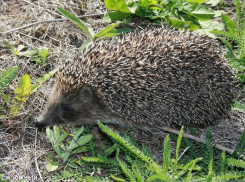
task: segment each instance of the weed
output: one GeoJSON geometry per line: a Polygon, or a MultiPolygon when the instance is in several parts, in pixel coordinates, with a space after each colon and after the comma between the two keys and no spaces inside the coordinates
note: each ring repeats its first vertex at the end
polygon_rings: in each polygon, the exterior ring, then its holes
{"type": "Polygon", "coordinates": [[[18,45],[18,46],[16,49],[14,45],[6,41],[4,41],[4,44],[8,46],[15,56],[21,56],[30,57],[30,60],[37,63],[37,64],[44,65],[46,64],[46,60],[49,52],[49,50],[41,48],[40,49],[36,48],[32,49],[34,50],[28,51],[21,51],[26,47],[23,45],[18,45]]]}
{"type": "MultiPolygon", "coordinates": [[[[88,150],[86,146],[83,146],[87,143],[92,139],[92,135],[91,134],[83,135],[82,134],[84,130],[84,127],[82,127],[77,131],[75,135],[72,135],[68,133],[63,131],[62,135],[60,135],[60,129],[58,126],[54,126],[53,132],[50,128],[46,129],[47,136],[58,156],[63,159],[63,163],[67,162],[71,154],[74,154],[84,152],[88,150]],[[67,146],[63,144],[64,140],[69,136],[67,135],[71,135],[72,139],[69,145],[67,146]]],[[[56,170],[58,167],[58,161],[51,161],[53,162],[49,162],[46,166],[46,169],[50,172],[56,170]]],[[[77,164],[73,163],[76,161],[74,159],[70,159],[68,164],[70,167],[77,168],[77,164]]]]}
{"type": "MultiPolygon", "coordinates": [[[[212,134],[210,129],[208,129],[205,150],[204,157],[198,157],[194,159],[191,159],[185,164],[179,160],[179,154],[182,143],[183,131],[183,126],[177,140],[176,153],[175,158],[171,158],[171,153],[170,138],[168,134],[165,139],[163,153],[163,165],[159,165],[154,159],[147,149],[143,147],[139,147],[130,137],[122,137],[117,133],[113,131],[106,126],[99,122],[99,126],[102,131],[112,139],[113,145],[100,154],[97,150],[92,140],[90,142],[90,146],[93,151],[94,157],[89,157],[81,156],[81,159],[76,160],[73,158],[76,164],[77,164],[82,168],[87,167],[90,171],[93,167],[93,171],[99,173],[100,170],[107,169],[107,174],[103,177],[88,177],[83,173],[83,179],[89,181],[138,181],[188,181],[192,180],[197,181],[218,181],[241,180],[245,180],[245,162],[234,155],[234,157],[227,157],[223,151],[219,158],[219,162],[217,162],[217,154],[214,153],[213,143],[211,142],[212,134]],[[204,158],[206,162],[203,162],[204,158]]],[[[240,143],[240,148],[245,146],[244,145],[243,141],[245,137],[243,136],[240,143]]]]}
{"type": "Polygon", "coordinates": [[[116,26],[120,24],[121,23],[117,23],[110,25],[109,25],[105,28],[97,33],[96,34],[92,28],[88,28],[82,21],[73,14],[61,8],[58,8],[58,11],[72,22],[76,25],[87,34],[90,38],[90,40],[85,41],[81,47],[81,51],[82,50],[86,49],[95,42],[101,39],[108,37],[117,36],[115,35],[120,35],[123,33],[124,33],[128,32],[132,30],[132,28],[127,28],[115,29],[116,26]]]}
{"type": "Polygon", "coordinates": [[[14,90],[15,96],[13,99],[8,96],[4,93],[4,87],[12,80],[16,77],[18,69],[18,67],[13,67],[0,73],[0,93],[5,101],[8,108],[8,112],[3,106],[0,106],[0,111],[1,111],[5,114],[0,115],[2,119],[3,118],[6,117],[9,111],[10,116],[14,118],[18,113],[22,106],[30,95],[35,92],[36,92],[43,82],[44,82],[48,79],[59,70],[57,69],[52,71],[47,74],[44,74],[42,77],[35,80],[38,83],[34,85],[31,85],[31,80],[29,75],[23,75],[16,89],[14,90]]]}
{"type": "Polygon", "coordinates": [[[212,10],[209,6],[215,6],[221,1],[219,0],[214,2],[212,1],[207,2],[206,4],[211,4],[208,6],[203,4],[207,1],[201,0],[197,0],[193,1],[189,0],[185,1],[177,0],[162,0],[164,1],[156,0],[143,0],[129,1],[121,0],[117,1],[111,0],[105,0],[105,4],[108,9],[113,11],[106,14],[104,18],[104,22],[114,22],[118,20],[124,20],[129,23],[133,16],[137,16],[144,20],[146,18],[156,22],[162,23],[166,23],[171,26],[176,28],[182,30],[186,27],[188,29],[192,31],[197,29],[202,28],[202,32],[208,33],[207,29],[211,30],[214,29],[222,29],[222,25],[215,21],[210,21],[214,17],[220,16],[222,11],[216,11],[212,10]]]}
{"type": "MultiPolygon", "coordinates": [[[[245,13],[244,11],[245,3],[244,1],[242,5],[239,0],[235,0],[236,12],[236,20],[232,21],[229,17],[223,14],[221,15],[222,21],[225,26],[225,30],[214,30],[210,32],[220,36],[221,41],[226,45],[227,50],[226,55],[225,55],[228,60],[228,62],[231,66],[236,72],[236,76],[237,80],[241,83],[242,90],[245,84],[245,13]],[[231,45],[236,43],[236,46],[231,45]]],[[[240,101],[236,101],[233,105],[233,110],[244,111],[245,109],[245,104],[240,101]]]]}

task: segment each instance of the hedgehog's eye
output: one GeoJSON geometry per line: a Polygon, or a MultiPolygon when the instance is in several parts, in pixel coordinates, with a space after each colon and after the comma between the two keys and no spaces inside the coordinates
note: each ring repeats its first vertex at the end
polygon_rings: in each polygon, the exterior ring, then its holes
{"type": "Polygon", "coordinates": [[[70,107],[68,106],[64,106],[63,109],[65,112],[69,112],[70,111],[70,107]]]}

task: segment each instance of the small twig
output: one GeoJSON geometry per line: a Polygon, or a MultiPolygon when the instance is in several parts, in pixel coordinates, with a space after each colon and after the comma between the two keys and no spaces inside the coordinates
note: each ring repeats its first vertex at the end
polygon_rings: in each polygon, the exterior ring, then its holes
{"type": "Polygon", "coordinates": [[[37,134],[38,130],[36,128],[35,141],[35,162],[37,169],[39,175],[42,182],[44,182],[44,181],[40,172],[39,167],[37,161],[36,146],[37,148],[36,144],[37,138],[37,134]]]}
{"type": "MultiPolygon", "coordinates": [[[[39,22],[37,22],[26,25],[16,28],[9,30],[3,33],[8,33],[16,31],[22,29],[32,26],[43,23],[48,23],[60,21],[66,21],[70,19],[52,19],[50,20],[46,20],[39,22]]],[[[102,13],[98,13],[100,14],[94,14],[86,15],[78,16],[78,18],[90,17],[95,16],[100,16],[105,14],[102,13]]]]}
{"type": "Polygon", "coordinates": [[[178,159],[178,162],[181,158],[189,148],[189,145],[181,154],[178,159]]]}
{"type": "Polygon", "coordinates": [[[15,123],[11,125],[6,129],[5,130],[4,132],[7,133],[10,129],[15,127],[17,125],[21,123],[21,121],[17,122],[15,122],[15,123]]]}
{"type": "MultiPolygon", "coordinates": [[[[184,133],[183,136],[184,137],[200,143],[205,144],[206,144],[206,141],[205,140],[194,136],[186,133],[184,133]]],[[[235,151],[231,149],[218,144],[214,146],[216,148],[223,151],[223,150],[228,153],[231,154],[235,151]]],[[[179,134],[179,131],[170,127],[164,126],[160,128],[166,131],[173,133],[177,135],[179,134]]]]}

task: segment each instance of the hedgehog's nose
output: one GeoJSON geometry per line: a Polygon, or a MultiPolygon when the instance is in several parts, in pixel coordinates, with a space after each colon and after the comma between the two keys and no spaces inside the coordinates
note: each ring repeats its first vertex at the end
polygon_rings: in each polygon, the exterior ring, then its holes
{"type": "Polygon", "coordinates": [[[38,128],[40,130],[41,130],[46,127],[46,124],[42,121],[35,120],[34,123],[37,129],[38,128]]]}

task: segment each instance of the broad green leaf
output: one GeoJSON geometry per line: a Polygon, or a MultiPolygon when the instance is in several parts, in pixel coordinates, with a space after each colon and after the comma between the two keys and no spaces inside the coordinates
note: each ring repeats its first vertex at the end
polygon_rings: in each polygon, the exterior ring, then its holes
{"type": "Polygon", "coordinates": [[[129,25],[129,24],[131,21],[134,15],[131,14],[131,15],[127,17],[127,18],[123,20],[123,23],[129,25]]]}
{"type": "Polygon", "coordinates": [[[46,166],[47,171],[49,172],[56,171],[54,170],[58,169],[59,162],[57,161],[53,161],[55,162],[49,162],[46,166]]]}
{"type": "Polygon", "coordinates": [[[22,106],[22,103],[24,103],[17,100],[14,100],[13,98],[10,108],[10,115],[14,118],[18,113],[22,106]]]}
{"type": "Polygon", "coordinates": [[[224,25],[223,24],[218,22],[219,21],[210,20],[204,21],[198,20],[199,24],[201,27],[201,28],[206,29],[211,29],[222,30],[224,29],[224,25]]]}
{"type": "Polygon", "coordinates": [[[131,12],[127,6],[125,0],[106,0],[104,1],[105,3],[105,7],[106,5],[107,9],[117,11],[119,11],[123,13],[130,13],[131,15],[131,12]]]}
{"type": "Polygon", "coordinates": [[[73,168],[78,168],[79,167],[76,163],[77,159],[75,158],[73,158],[69,160],[68,165],[69,166],[73,168]]]}
{"type": "Polygon", "coordinates": [[[224,25],[226,30],[230,33],[237,35],[238,35],[238,29],[235,23],[227,16],[222,13],[221,15],[222,21],[224,25]]]}
{"type": "Polygon", "coordinates": [[[84,130],[84,126],[82,126],[76,133],[73,137],[73,140],[77,141],[79,137],[83,132],[84,130]]]}
{"type": "Polygon", "coordinates": [[[65,139],[66,139],[69,134],[66,132],[64,133],[62,133],[62,134],[58,140],[57,142],[60,143],[65,139]]]}
{"type": "Polygon", "coordinates": [[[16,93],[16,95],[15,99],[19,101],[24,102],[29,95],[30,95],[31,91],[31,83],[30,76],[27,74],[23,76],[22,77],[19,83],[17,88],[15,89],[14,93],[16,93]]]}
{"type": "Polygon", "coordinates": [[[53,128],[54,132],[55,140],[58,141],[60,137],[60,130],[59,126],[55,125],[53,128]]]}
{"type": "Polygon", "coordinates": [[[8,84],[16,77],[18,71],[18,67],[14,67],[10,68],[0,73],[0,91],[8,84]]]}
{"type": "Polygon", "coordinates": [[[209,4],[213,7],[218,5],[222,0],[209,0],[208,2],[207,0],[205,4],[209,4]]]}
{"type": "Polygon", "coordinates": [[[194,22],[180,20],[175,18],[176,17],[168,17],[170,18],[165,18],[165,20],[167,19],[171,26],[172,25],[174,27],[180,29],[178,30],[183,30],[186,25],[187,25],[187,28],[191,31],[195,30],[199,28],[199,26],[193,23],[194,22]]]}
{"type": "Polygon", "coordinates": [[[90,141],[92,139],[93,135],[89,134],[88,134],[84,136],[82,136],[80,137],[77,142],[72,143],[72,145],[69,145],[68,149],[72,149],[72,150],[80,146],[84,145],[90,141]]]}
{"type": "Polygon", "coordinates": [[[72,153],[73,154],[85,152],[89,151],[89,149],[85,146],[81,146],[83,147],[79,147],[73,150],[72,153]]]}
{"type": "Polygon", "coordinates": [[[196,18],[187,14],[182,13],[178,16],[179,18],[176,17],[176,18],[186,22],[191,22],[196,25],[197,25],[197,23],[196,18]]]}
{"type": "Polygon", "coordinates": [[[156,7],[161,7],[159,1],[157,0],[143,0],[139,1],[139,7],[149,8],[156,7]]]}
{"type": "Polygon", "coordinates": [[[33,50],[29,51],[19,52],[18,55],[21,56],[31,57],[31,61],[35,61],[37,64],[41,64],[42,65],[46,64],[46,59],[48,55],[49,51],[50,50],[45,49],[41,49],[35,48],[33,50]]]}
{"type": "Polygon", "coordinates": [[[80,49],[81,49],[81,51],[85,50],[86,51],[88,47],[92,44],[93,44],[93,41],[92,40],[88,40],[86,41],[82,44],[82,45],[80,49]]]}
{"type": "Polygon", "coordinates": [[[33,50],[29,51],[27,51],[19,52],[18,55],[21,56],[30,57],[36,52],[33,50]]]}
{"type": "Polygon", "coordinates": [[[58,156],[62,158],[64,154],[62,153],[60,147],[64,147],[62,145],[62,143],[57,143],[57,140],[56,140],[54,132],[48,127],[46,129],[46,133],[49,140],[52,145],[52,146],[58,155],[58,156]],[[60,146],[57,145],[61,144],[60,145],[60,146]]]}
{"type": "Polygon", "coordinates": [[[92,38],[93,36],[90,32],[88,28],[86,27],[82,21],[73,14],[59,7],[57,8],[60,13],[66,17],[81,29],[84,31],[92,38]]]}
{"type": "Polygon", "coordinates": [[[227,14],[227,12],[223,10],[217,10],[213,12],[215,13],[214,18],[217,17],[221,16],[222,12],[223,14],[227,14]]]}
{"type": "Polygon", "coordinates": [[[214,14],[215,16],[214,10],[213,10],[210,8],[206,6],[198,4],[199,3],[194,3],[191,7],[185,10],[180,10],[183,12],[191,16],[198,18],[200,20],[208,20],[214,17],[214,14]]]}
{"type": "Polygon", "coordinates": [[[129,32],[133,30],[133,28],[120,28],[122,29],[118,29],[112,30],[104,35],[102,38],[110,37],[115,36],[116,36],[129,32]]]}
{"type": "Polygon", "coordinates": [[[73,168],[77,168],[80,167],[76,164],[72,162],[69,162],[68,165],[69,166],[73,168]]]}
{"type": "Polygon", "coordinates": [[[38,52],[40,53],[40,57],[41,63],[40,64],[42,65],[46,64],[46,60],[49,52],[50,51],[46,49],[42,49],[38,52]]]}
{"type": "Polygon", "coordinates": [[[31,87],[32,93],[38,90],[36,89],[39,88],[41,84],[39,83],[37,84],[36,84],[31,87]]]}
{"type": "Polygon", "coordinates": [[[110,12],[105,15],[103,19],[103,21],[107,23],[111,23],[116,21],[118,20],[122,20],[126,18],[131,14],[129,13],[123,13],[119,11],[114,11],[116,12],[110,12]]]}
{"type": "Polygon", "coordinates": [[[204,35],[205,35],[211,38],[215,39],[216,37],[216,35],[212,33],[209,32],[213,30],[214,29],[203,29],[201,28],[195,31],[198,33],[198,34],[203,36],[204,35]]]}
{"type": "Polygon", "coordinates": [[[66,150],[63,154],[62,152],[62,157],[61,158],[63,159],[63,163],[66,163],[67,162],[69,157],[70,157],[71,153],[72,150],[70,149],[71,150],[66,150]]]}
{"type": "Polygon", "coordinates": [[[87,143],[92,139],[93,135],[89,134],[86,135],[81,137],[80,137],[77,143],[78,143],[79,146],[85,145],[87,143]]]}
{"type": "Polygon", "coordinates": [[[59,69],[55,69],[46,74],[42,75],[43,76],[37,79],[34,80],[39,83],[43,83],[44,82],[56,73],[59,69]]]}
{"type": "Polygon", "coordinates": [[[129,2],[127,4],[128,9],[130,10],[132,14],[135,14],[136,10],[138,7],[138,3],[136,0],[135,2],[133,1],[129,2]]]}
{"type": "Polygon", "coordinates": [[[49,140],[51,140],[52,136],[52,131],[48,126],[46,129],[46,134],[49,140]]]}
{"type": "Polygon", "coordinates": [[[201,27],[202,28],[195,31],[197,32],[201,35],[206,35],[212,38],[216,38],[216,35],[212,33],[210,33],[210,31],[215,30],[222,30],[224,29],[224,25],[223,24],[216,21],[211,20],[203,21],[200,20],[198,21],[201,27]]]}
{"type": "Polygon", "coordinates": [[[68,148],[68,149],[72,149],[76,148],[77,146],[77,142],[79,138],[79,136],[83,133],[84,127],[83,125],[76,133],[73,137],[73,138],[68,148]],[[73,146],[76,146],[76,147],[73,148],[73,146]]]}
{"type": "Polygon", "coordinates": [[[96,39],[97,39],[103,36],[107,33],[111,31],[113,29],[118,25],[121,23],[119,22],[108,26],[99,32],[94,35],[93,40],[96,41],[96,39]]]}

